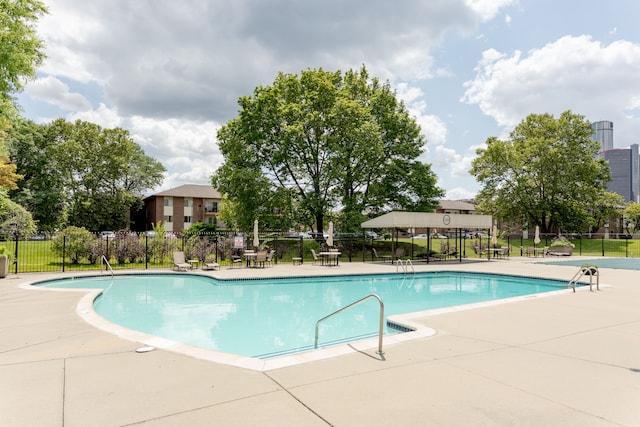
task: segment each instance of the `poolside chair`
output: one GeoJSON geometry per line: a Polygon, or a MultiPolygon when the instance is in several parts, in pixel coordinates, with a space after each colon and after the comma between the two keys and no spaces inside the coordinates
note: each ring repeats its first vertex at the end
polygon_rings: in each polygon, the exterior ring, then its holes
{"type": "Polygon", "coordinates": [[[202,269],[205,270],[219,270],[221,266],[217,263],[211,258],[206,258],[203,264],[202,269]]]}
{"type": "Polygon", "coordinates": [[[317,262],[321,260],[319,256],[316,253],[314,249],[312,249],[310,250],[313,258],[313,262],[312,263],[313,265],[317,264],[317,262]]]}
{"type": "Polygon", "coordinates": [[[174,268],[178,270],[179,271],[184,271],[191,270],[192,268],[191,264],[187,263],[185,260],[184,252],[173,252],[173,258],[174,268]]]}
{"type": "Polygon", "coordinates": [[[534,247],[522,247],[521,245],[521,250],[523,250],[523,254],[528,257],[533,256],[535,256],[535,251],[534,247]]]}
{"type": "Polygon", "coordinates": [[[259,264],[263,269],[265,266],[266,261],[267,257],[267,252],[265,251],[258,251],[254,262],[254,265],[256,268],[259,264]]]}
{"type": "Polygon", "coordinates": [[[487,253],[485,249],[484,250],[481,246],[475,245],[471,247],[477,255],[484,255],[487,253]]]}
{"type": "Polygon", "coordinates": [[[275,254],[275,250],[271,250],[267,252],[265,264],[271,264],[272,267],[274,265],[274,261],[273,258],[275,254]]]}
{"type": "Polygon", "coordinates": [[[391,261],[392,256],[390,255],[385,255],[379,256],[376,249],[374,248],[372,248],[372,252],[373,254],[374,260],[378,260],[380,258],[384,261],[382,262],[391,261]]]}
{"type": "Polygon", "coordinates": [[[231,255],[232,267],[233,267],[237,264],[241,266],[243,261],[243,259],[238,255],[231,255]]]}
{"type": "Polygon", "coordinates": [[[399,259],[403,257],[404,257],[405,253],[405,249],[402,247],[398,247],[400,248],[396,248],[395,259],[399,259]]]}

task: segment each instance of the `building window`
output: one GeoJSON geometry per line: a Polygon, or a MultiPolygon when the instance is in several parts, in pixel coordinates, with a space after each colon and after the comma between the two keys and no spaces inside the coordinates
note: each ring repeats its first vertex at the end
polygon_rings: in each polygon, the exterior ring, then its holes
{"type": "Polygon", "coordinates": [[[191,199],[184,199],[184,207],[192,207],[193,205],[193,200],[191,199]]]}
{"type": "Polygon", "coordinates": [[[171,198],[165,198],[164,201],[164,206],[169,206],[167,207],[173,206],[173,199],[171,198]]]}
{"type": "Polygon", "coordinates": [[[217,225],[217,217],[213,216],[207,218],[207,223],[210,225],[217,225]]]}
{"type": "Polygon", "coordinates": [[[168,223],[173,222],[173,219],[171,215],[165,215],[164,218],[164,222],[168,223]]]}
{"type": "Polygon", "coordinates": [[[184,219],[184,223],[191,223],[192,221],[192,216],[185,216],[184,219]]]}
{"type": "Polygon", "coordinates": [[[211,213],[215,213],[218,212],[218,202],[208,201],[205,204],[205,212],[211,213]]]}

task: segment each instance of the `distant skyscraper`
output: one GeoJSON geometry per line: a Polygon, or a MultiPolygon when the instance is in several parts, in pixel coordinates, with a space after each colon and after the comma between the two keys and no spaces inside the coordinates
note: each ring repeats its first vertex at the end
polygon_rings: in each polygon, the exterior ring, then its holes
{"type": "Polygon", "coordinates": [[[592,128],[594,132],[592,138],[600,143],[600,152],[608,151],[613,149],[613,122],[607,121],[599,121],[591,124],[591,128],[592,128]]]}
{"type": "Polygon", "coordinates": [[[630,146],[631,154],[631,166],[632,188],[632,201],[640,204],[640,146],[637,144],[633,144],[630,146]]]}
{"type": "Polygon", "coordinates": [[[602,152],[604,158],[609,164],[611,180],[607,185],[607,190],[618,194],[622,196],[626,202],[636,202],[640,201],[640,171],[639,166],[640,162],[639,153],[639,144],[633,144],[627,149],[613,149],[602,152]]]}

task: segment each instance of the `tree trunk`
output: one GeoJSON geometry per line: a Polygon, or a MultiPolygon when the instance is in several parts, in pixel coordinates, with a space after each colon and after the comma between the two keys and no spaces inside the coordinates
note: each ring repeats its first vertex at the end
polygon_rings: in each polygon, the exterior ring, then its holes
{"type": "Polygon", "coordinates": [[[323,213],[317,213],[316,216],[316,225],[317,233],[316,240],[322,240],[323,238],[323,220],[324,216],[323,213]]]}

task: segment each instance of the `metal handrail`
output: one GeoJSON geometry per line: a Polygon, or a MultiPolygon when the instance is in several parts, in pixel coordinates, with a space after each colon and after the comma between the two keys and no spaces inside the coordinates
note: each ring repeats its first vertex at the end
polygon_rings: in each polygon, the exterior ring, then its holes
{"type": "Polygon", "coordinates": [[[583,264],[569,282],[568,286],[573,288],[574,293],[576,290],[576,284],[584,275],[588,275],[590,278],[589,284],[590,286],[590,291],[593,291],[592,284],[592,280],[594,276],[597,278],[596,282],[596,286],[597,290],[600,290],[599,285],[599,270],[597,266],[588,264],[583,264]]]}
{"type": "Polygon", "coordinates": [[[398,259],[398,263],[396,267],[396,271],[398,271],[398,267],[401,267],[405,275],[408,271],[408,267],[411,266],[412,273],[416,274],[415,273],[415,270],[413,265],[411,259],[404,260],[404,263],[402,259],[398,259]]]}
{"type": "Polygon", "coordinates": [[[379,331],[378,350],[376,353],[381,355],[385,353],[382,351],[383,340],[384,318],[384,304],[382,300],[378,295],[374,294],[370,294],[324,317],[320,319],[316,322],[315,331],[315,339],[314,348],[318,348],[319,323],[333,316],[357,305],[371,298],[377,299],[380,305],[380,318],[379,331]]]}
{"type": "MultiPolygon", "coordinates": [[[[102,255],[100,264],[106,263],[107,266],[111,273],[112,277],[114,276],[114,273],[110,264],[105,255],[102,255]]],[[[102,272],[102,267],[101,270],[102,272]]]]}

